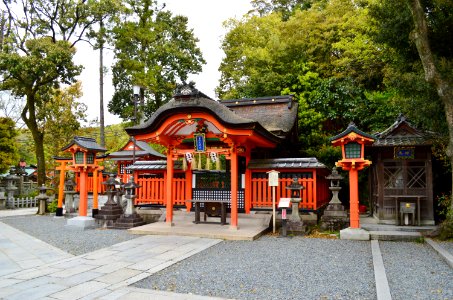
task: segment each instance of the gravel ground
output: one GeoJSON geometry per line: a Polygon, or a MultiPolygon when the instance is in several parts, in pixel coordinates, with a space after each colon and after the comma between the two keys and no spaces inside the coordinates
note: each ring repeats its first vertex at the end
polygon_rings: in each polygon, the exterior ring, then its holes
{"type": "Polygon", "coordinates": [[[389,242],[379,241],[391,293],[393,300],[404,299],[453,299],[453,271],[437,254],[429,245],[417,243],[389,242]]]}
{"type": "Polygon", "coordinates": [[[453,242],[449,242],[443,241],[442,242],[438,242],[443,248],[451,254],[453,255],[453,242]]]}
{"type": "Polygon", "coordinates": [[[58,248],[74,255],[80,255],[113,245],[128,240],[139,237],[137,235],[133,235],[124,230],[104,229],[89,229],[85,230],[77,229],[71,229],[65,226],[67,219],[63,218],[57,218],[47,215],[44,216],[32,215],[20,216],[0,218],[0,221],[37,238],[58,248]]]}
{"type": "Polygon", "coordinates": [[[297,237],[290,239],[265,236],[256,241],[225,241],[147,278],[134,285],[138,287],[152,289],[173,291],[183,293],[241,299],[376,299],[374,276],[370,243],[353,241],[303,238],[297,237]]]}

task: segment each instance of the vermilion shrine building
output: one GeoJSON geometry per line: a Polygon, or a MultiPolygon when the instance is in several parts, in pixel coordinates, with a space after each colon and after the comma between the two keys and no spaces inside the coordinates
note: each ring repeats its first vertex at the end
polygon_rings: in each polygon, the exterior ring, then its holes
{"type": "Polygon", "coordinates": [[[138,192],[136,203],[162,204],[166,206],[166,223],[173,224],[173,206],[184,206],[188,209],[192,207],[191,199],[208,199],[214,197],[230,200],[231,217],[230,222],[232,228],[238,228],[238,212],[243,211],[247,213],[253,209],[270,208],[272,200],[266,172],[274,169],[281,172],[277,198],[290,196],[285,187],[291,183],[293,175],[301,178],[299,182],[304,185],[301,208],[316,210],[328,202],[329,196],[325,177],[328,173],[327,169],[314,158],[275,158],[279,157],[289,157],[297,151],[297,121],[298,103],[290,96],[284,96],[234,100],[218,102],[195,89],[186,86],[179,90],[171,101],[158,109],[146,123],[126,129],[127,133],[140,141],[164,145],[168,149],[165,161],[139,161],[127,169],[133,170],[137,181],[142,187],[138,192]]]}

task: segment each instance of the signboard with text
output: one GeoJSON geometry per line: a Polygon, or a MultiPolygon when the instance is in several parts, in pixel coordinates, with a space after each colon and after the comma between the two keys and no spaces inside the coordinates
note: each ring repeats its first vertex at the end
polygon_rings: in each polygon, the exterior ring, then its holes
{"type": "Polygon", "coordinates": [[[289,208],[290,206],[290,199],[292,198],[280,198],[279,205],[278,203],[278,208],[289,208]]]}
{"type": "Polygon", "coordinates": [[[269,186],[278,186],[279,184],[279,171],[272,170],[267,172],[268,173],[268,177],[269,183],[268,181],[269,186]]]}
{"type": "Polygon", "coordinates": [[[203,133],[197,133],[199,134],[194,134],[194,142],[195,152],[206,152],[206,143],[205,134],[203,133]]]}

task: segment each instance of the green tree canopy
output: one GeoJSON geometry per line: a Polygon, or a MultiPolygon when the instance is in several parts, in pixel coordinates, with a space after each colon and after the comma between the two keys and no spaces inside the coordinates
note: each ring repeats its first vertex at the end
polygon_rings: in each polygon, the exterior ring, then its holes
{"type": "Polygon", "coordinates": [[[137,85],[141,87],[140,96],[140,107],[144,116],[148,117],[159,107],[170,99],[178,81],[186,81],[189,74],[201,72],[201,66],[205,63],[200,50],[196,45],[198,41],[193,34],[193,30],[189,30],[187,26],[187,18],[183,16],[173,16],[171,12],[166,11],[158,6],[157,1],[151,0],[129,0],[124,3],[128,11],[113,30],[115,61],[113,68],[113,82],[115,89],[114,95],[108,106],[110,112],[117,115],[126,120],[131,119],[134,111],[132,86],[137,85]]]}
{"type": "Polygon", "coordinates": [[[11,166],[17,165],[19,158],[18,150],[15,138],[18,134],[15,128],[15,124],[13,120],[9,118],[0,117],[0,173],[8,172],[11,166]]]}

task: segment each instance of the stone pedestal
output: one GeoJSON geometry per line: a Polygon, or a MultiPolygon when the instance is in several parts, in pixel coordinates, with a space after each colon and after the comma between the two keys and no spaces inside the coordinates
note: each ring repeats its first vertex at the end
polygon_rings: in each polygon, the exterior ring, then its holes
{"type": "Polygon", "coordinates": [[[44,215],[46,211],[47,199],[39,199],[39,203],[38,210],[37,214],[40,215],[44,215]]]}
{"type": "Polygon", "coordinates": [[[127,229],[139,226],[146,224],[145,223],[141,216],[136,213],[134,204],[133,204],[135,197],[135,195],[127,195],[126,197],[127,199],[126,203],[127,201],[125,212],[120,218],[116,220],[115,224],[115,228],[120,229],[127,229]]]}
{"type": "Polygon", "coordinates": [[[291,215],[287,221],[287,229],[290,233],[305,234],[306,232],[306,227],[303,222],[303,221],[299,213],[299,207],[300,199],[298,198],[291,198],[292,207],[292,211],[291,215]]]}
{"type": "Polygon", "coordinates": [[[349,223],[349,220],[347,212],[339,199],[338,195],[341,188],[339,185],[339,180],[343,178],[343,177],[339,175],[335,167],[330,175],[325,178],[332,180],[329,188],[332,192],[332,198],[324,212],[321,218],[321,226],[320,226],[322,230],[328,230],[335,231],[343,229],[347,227],[349,223]]]}
{"type": "Polygon", "coordinates": [[[85,216],[79,216],[67,220],[67,222],[66,226],[75,228],[80,229],[85,229],[94,228],[96,227],[96,223],[94,218],[85,216]]]}
{"type": "Polygon", "coordinates": [[[116,201],[113,200],[113,196],[110,192],[108,196],[108,201],[101,208],[97,215],[95,215],[95,218],[102,227],[110,228],[114,228],[115,224],[115,222],[123,213],[122,207],[118,205],[116,201]]]}
{"type": "Polygon", "coordinates": [[[340,231],[340,239],[353,240],[370,240],[370,236],[369,232],[363,229],[359,228],[350,228],[350,227],[340,231]]]}
{"type": "Polygon", "coordinates": [[[78,192],[72,191],[65,191],[65,209],[67,214],[75,213],[77,209],[76,204],[74,200],[74,195],[78,192]]]}
{"type": "Polygon", "coordinates": [[[0,209],[6,209],[6,199],[5,192],[1,191],[0,192],[0,209]]]}

